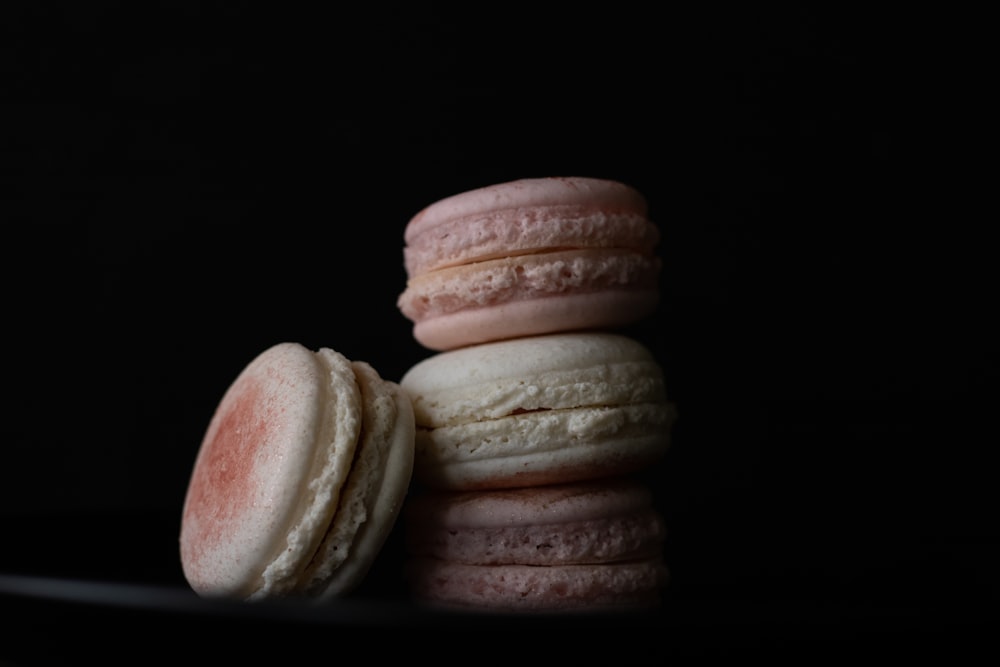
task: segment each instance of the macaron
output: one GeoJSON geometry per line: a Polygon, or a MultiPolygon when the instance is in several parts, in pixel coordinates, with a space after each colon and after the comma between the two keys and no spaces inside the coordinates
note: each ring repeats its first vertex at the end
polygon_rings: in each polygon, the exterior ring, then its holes
{"type": "Polygon", "coordinates": [[[436,353],[412,366],[399,382],[412,401],[416,426],[414,478],[428,487],[458,490],[492,489],[563,483],[638,471],[658,461],[667,451],[675,415],[674,404],[668,399],[663,371],[649,349],[632,338],[609,332],[571,332],[504,340],[436,353]]]}
{"type": "Polygon", "coordinates": [[[657,227],[648,217],[648,205],[642,194],[626,184],[603,179],[572,177],[525,179],[475,189],[437,201],[413,216],[405,229],[404,263],[408,283],[396,302],[403,315],[413,322],[413,336],[422,345],[437,352],[495,340],[572,330],[620,328],[637,321],[654,311],[659,301],[658,280],[661,264],[654,252],[661,238],[657,227]]]}
{"type": "Polygon", "coordinates": [[[413,471],[414,419],[410,401],[397,384],[383,379],[368,363],[350,360],[328,347],[314,351],[291,341],[266,349],[245,367],[224,394],[208,426],[196,458],[184,502],[179,542],[182,568],[188,582],[199,595],[253,600],[293,596],[322,599],[350,593],[365,577],[398,518],[413,471]]]}
{"type": "Polygon", "coordinates": [[[458,492],[430,491],[414,496],[405,509],[406,575],[414,600],[434,606],[504,612],[550,612],[646,609],[657,605],[669,574],[662,555],[666,532],[662,517],[654,510],[648,488],[633,478],[617,477],[594,481],[503,490],[458,492]]]}

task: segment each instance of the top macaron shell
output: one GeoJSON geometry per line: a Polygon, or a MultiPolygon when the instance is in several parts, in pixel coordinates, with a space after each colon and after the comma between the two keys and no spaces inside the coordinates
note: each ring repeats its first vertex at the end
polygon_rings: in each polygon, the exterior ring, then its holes
{"type": "Polygon", "coordinates": [[[644,197],[634,189],[619,182],[589,178],[544,178],[521,180],[485,187],[448,197],[428,206],[411,219],[404,233],[404,262],[407,273],[412,276],[450,266],[539,250],[573,247],[608,248],[628,248],[647,255],[659,243],[659,230],[647,218],[648,206],[644,197]]]}
{"type": "Polygon", "coordinates": [[[562,331],[595,328],[612,328],[634,322],[653,311],[658,301],[659,260],[654,253],[660,237],[657,227],[649,220],[646,201],[635,189],[617,182],[590,178],[548,178],[519,180],[465,192],[434,203],[413,217],[405,232],[404,262],[409,280],[397,303],[402,313],[414,323],[413,335],[423,346],[440,351],[495,340],[562,331]]]}

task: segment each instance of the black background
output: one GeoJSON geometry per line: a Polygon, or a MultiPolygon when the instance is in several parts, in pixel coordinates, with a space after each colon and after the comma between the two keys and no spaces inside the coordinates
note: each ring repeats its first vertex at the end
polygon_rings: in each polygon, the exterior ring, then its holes
{"type": "MultiPolygon", "coordinates": [[[[331,347],[395,380],[424,355],[394,303],[403,286],[402,235],[407,220],[429,202],[468,189],[523,177],[578,175],[619,179],[643,191],[662,234],[662,302],[655,316],[628,330],[660,358],[680,414],[668,459],[647,475],[670,530],[667,557],[673,573],[663,618],[697,640],[663,639],[684,648],[794,642],[804,617],[824,640],[875,634],[888,646],[979,626],[995,598],[997,545],[988,452],[994,446],[986,250],[958,219],[933,219],[945,194],[915,176],[935,141],[913,117],[915,56],[888,14],[723,4],[692,8],[477,5],[448,12],[417,7],[344,10],[204,3],[100,3],[6,5],[3,11],[3,178],[5,383],[0,518],[5,525],[0,573],[184,589],[177,552],[180,507],[199,440],[221,394],[250,358],[279,341],[331,347]]],[[[405,598],[396,579],[398,547],[394,537],[358,597],[392,605],[405,598]]],[[[3,604],[33,610],[30,627],[49,610],[13,594],[3,604]]]]}

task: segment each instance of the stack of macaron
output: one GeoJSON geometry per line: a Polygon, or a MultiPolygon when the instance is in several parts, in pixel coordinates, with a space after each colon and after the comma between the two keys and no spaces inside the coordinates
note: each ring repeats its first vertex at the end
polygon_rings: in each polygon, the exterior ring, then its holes
{"type": "Polygon", "coordinates": [[[414,483],[403,510],[408,584],[416,601],[440,608],[497,612],[569,612],[647,609],[657,604],[669,574],[662,554],[666,528],[638,474],[656,464],[668,449],[674,414],[660,365],[646,346],[622,334],[621,329],[650,315],[657,307],[660,263],[655,253],[660,234],[649,218],[644,196],[624,183],[591,178],[539,178],[497,184],[442,199],[417,214],[406,227],[404,258],[408,281],[397,305],[413,324],[414,339],[434,353],[409,369],[398,384],[411,398],[415,422],[414,483]]]}
{"type": "Polygon", "coordinates": [[[622,183],[586,178],[525,179],[475,190],[434,203],[411,220],[406,230],[405,265],[410,279],[397,304],[413,322],[415,339],[435,353],[410,368],[398,383],[382,378],[373,366],[325,347],[313,351],[294,341],[275,344],[250,361],[224,393],[208,425],[192,469],[182,511],[179,548],[184,576],[198,595],[258,601],[282,596],[326,600],[352,592],[363,581],[400,517],[405,515],[406,575],[416,599],[438,606],[491,611],[574,611],[646,608],[657,603],[667,575],[662,552],[665,529],[648,491],[633,474],[651,466],[666,452],[674,414],[659,366],[647,347],[614,331],[649,315],[658,304],[658,230],[648,219],[644,197],[622,183]]]}

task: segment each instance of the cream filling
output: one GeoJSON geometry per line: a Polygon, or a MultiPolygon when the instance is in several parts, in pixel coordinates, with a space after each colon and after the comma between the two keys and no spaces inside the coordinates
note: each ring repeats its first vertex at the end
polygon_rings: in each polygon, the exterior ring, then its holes
{"type": "Polygon", "coordinates": [[[277,544],[272,559],[262,572],[258,584],[248,598],[258,599],[287,593],[293,588],[312,559],[337,509],[342,486],[347,478],[361,431],[361,394],[350,362],[338,352],[324,348],[317,353],[317,361],[323,366],[328,378],[322,415],[312,435],[316,447],[311,472],[305,478],[309,480],[301,491],[295,514],[298,518],[288,533],[286,542],[277,544]]]}
{"type": "Polygon", "coordinates": [[[361,433],[347,480],[343,487],[337,509],[319,547],[298,581],[297,590],[309,593],[321,587],[352,553],[352,544],[360,528],[369,521],[371,505],[383,483],[384,463],[388,455],[394,426],[397,420],[397,406],[392,394],[370,366],[355,362],[353,365],[361,391],[363,405],[361,433]]]}
{"type": "Polygon", "coordinates": [[[406,317],[414,322],[467,309],[480,308],[512,301],[542,298],[568,293],[590,292],[611,289],[656,289],[660,266],[660,259],[621,249],[577,249],[505,257],[437,270],[411,279],[397,301],[397,306],[406,317]]]}
{"type": "MultiPolygon", "coordinates": [[[[667,401],[665,382],[660,366],[653,360],[602,364],[580,369],[543,371],[532,375],[491,378],[481,384],[421,391],[417,387],[412,391],[417,426],[433,430],[453,426],[471,429],[468,433],[477,433],[476,428],[487,428],[490,422],[518,413],[542,410],[569,410],[575,408],[586,408],[579,412],[552,414],[549,419],[570,419],[564,429],[581,430],[571,425],[581,420],[599,419],[593,408],[649,403],[664,411],[667,401]]],[[[446,429],[434,438],[452,438],[446,429]]],[[[537,414],[531,419],[542,419],[537,414]]]]}
{"type": "Polygon", "coordinates": [[[481,421],[429,429],[417,428],[415,454],[418,468],[434,469],[456,464],[528,456],[550,452],[562,452],[569,449],[601,446],[608,442],[640,440],[662,437],[665,450],[675,414],[672,404],[664,402],[606,407],[592,407],[537,411],[481,421]]]}

